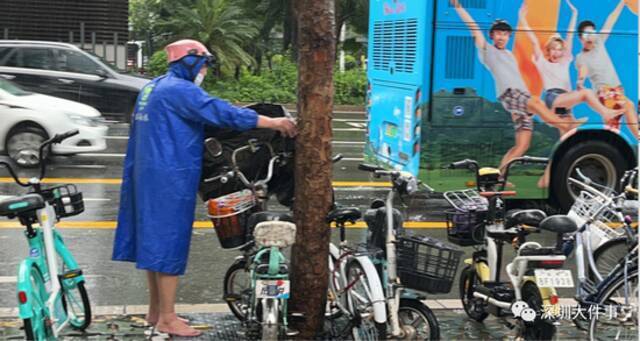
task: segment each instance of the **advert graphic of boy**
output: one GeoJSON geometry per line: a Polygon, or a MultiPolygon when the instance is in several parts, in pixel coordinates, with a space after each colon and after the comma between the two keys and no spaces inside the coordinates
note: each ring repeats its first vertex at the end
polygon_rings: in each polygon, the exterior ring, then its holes
{"type": "Polygon", "coordinates": [[[622,0],[616,7],[606,20],[600,32],[596,32],[596,25],[592,21],[586,20],[581,22],[578,26],[578,34],[583,47],[582,51],[577,55],[576,62],[576,66],[578,70],[578,74],[577,89],[583,89],[586,78],[589,78],[593,88],[602,104],[612,109],[619,109],[624,110],[624,115],[629,126],[632,132],[636,138],[640,137],[638,129],[638,116],[636,112],[634,104],[625,96],[624,89],[609,55],[604,45],[625,5],[625,1],[622,0]]]}
{"type": "Polygon", "coordinates": [[[533,131],[533,114],[539,115],[542,120],[563,132],[568,131],[576,127],[577,123],[568,118],[555,115],[540,99],[532,97],[520,73],[517,62],[511,51],[506,48],[512,33],[512,28],[506,21],[498,20],[494,22],[489,31],[489,36],[493,44],[487,42],[479,26],[464,8],[460,4],[458,0],[450,0],[460,18],[468,27],[478,49],[480,62],[492,73],[496,87],[496,94],[506,111],[510,112],[514,125],[515,131],[515,144],[503,157],[500,166],[501,171],[510,160],[524,155],[529,148],[533,131]]]}

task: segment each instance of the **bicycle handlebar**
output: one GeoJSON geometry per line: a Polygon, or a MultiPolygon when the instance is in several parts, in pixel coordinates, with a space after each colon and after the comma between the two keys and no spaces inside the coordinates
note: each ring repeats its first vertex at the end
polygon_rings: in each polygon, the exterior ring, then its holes
{"type": "Polygon", "coordinates": [[[492,191],[490,192],[479,192],[479,195],[484,197],[487,198],[493,197],[496,196],[500,196],[504,197],[511,196],[516,196],[518,192],[514,191],[492,191]]]}
{"type": "Polygon", "coordinates": [[[474,165],[475,169],[479,169],[477,161],[469,159],[464,159],[466,160],[463,160],[451,163],[448,167],[450,169],[471,169],[469,168],[474,165]]]}
{"type": "Polygon", "coordinates": [[[592,180],[588,177],[583,174],[579,168],[576,168],[576,172],[580,178],[581,178],[585,185],[592,186],[590,187],[596,188],[597,191],[604,192],[612,193],[616,192],[612,189],[606,186],[597,183],[592,180]]]}
{"type": "Polygon", "coordinates": [[[359,170],[370,172],[374,173],[378,171],[382,171],[385,169],[374,165],[368,164],[359,164],[358,167],[359,170]]]}
{"type": "Polygon", "coordinates": [[[522,156],[522,157],[515,159],[515,160],[519,161],[524,164],[546,164],[550,161],[548,160],[550,159],[543,157],[542,157],[522,156]]]}
{"type": "MultiPolygon", "coordinates": [[[[75,129],[61,134],[57,134],[53,137],[48,140],[44,141],[39,147],[40,174],[39,175],[38,182],[34,182],[33,179],[26,183],[22,182],[18,177],[13,166],[9,163],[5,161],[0,161],[0,165],[4,165],[8,170],[15,183],[22,187],[37,186],[39,185],[39,180],[41,180],[45,177],[46,163],[46,159],[44,156],[44,149],[54,144],[58,144],[67,139],[80,133],[78,129],[75,129]]],[[[39,191],[39,187],[35,187],[37,193],[39,191]]]]}
{"type": "Polygon", "coordinates": [[[592,186],[586,183],[571,177],[568,179],[570,183],[580,186],[582,189],[595,195],[600,197],[601,198],[606,200],[610,200],[611,199],[607,194],[603,193],[599,190],[592,186]]]}

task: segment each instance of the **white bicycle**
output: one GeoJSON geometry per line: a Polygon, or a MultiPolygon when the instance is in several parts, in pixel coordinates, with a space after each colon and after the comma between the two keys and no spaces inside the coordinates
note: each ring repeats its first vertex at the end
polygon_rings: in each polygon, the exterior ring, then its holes
{"type": "Polygon", "coordinates": [[[377,270],[369,257],[368,251],[361,248],[352,248],[348,246],[345,234],[345,226],[347,222],[353,223],[361,217],[361,212],[356,208],[336,208],[328,214],[327,221],[331,223],[335,223],[340,232],[340,245],[330,244],[329,267],[329,280],[326,317],[331,320],[344,316],[349,320],[346,326],[336,331],[332,330],[332,335],[339,339],[344,338],[350,335],[354,340],[373,340],[386,339],[386,322],[387,318],[385,298],[377,270]]]}

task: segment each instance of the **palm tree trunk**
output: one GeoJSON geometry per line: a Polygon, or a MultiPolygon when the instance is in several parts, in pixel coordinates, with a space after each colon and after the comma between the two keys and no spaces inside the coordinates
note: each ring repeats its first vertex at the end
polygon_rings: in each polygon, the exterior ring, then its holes
{"type": "Polygon", "coordinates": [[[297,237],[292,253],[292,311],[302,312],[306,318],[295,327],[300,331],[299,339],[314,339],[323,325],[328,280],[328,247],[330,239],[330,231],[325,219],[332,204],[332,186],[331,141],[332,137],[331,120],[333,105],[333,70],[335,50],[333,0],[296,0],[296,16],[298,24],[298,50],[299,54],[298,99],[297,110],[300,120],[300,135],[296,138],[295,194],[294,214],[298,230],[297,237]]]}

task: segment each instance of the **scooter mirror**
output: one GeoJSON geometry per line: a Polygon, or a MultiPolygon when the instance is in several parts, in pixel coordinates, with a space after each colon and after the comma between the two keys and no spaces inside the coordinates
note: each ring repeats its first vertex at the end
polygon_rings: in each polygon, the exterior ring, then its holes
{"type": "Polygon", "coordinates": [[[210,158],[217,158],[221,156],[222,154],[222,146],[220,142],[216,139],[212,137],[211,138],[207,138],[205,141],[205,146],[206,152],[210,158]]]}

